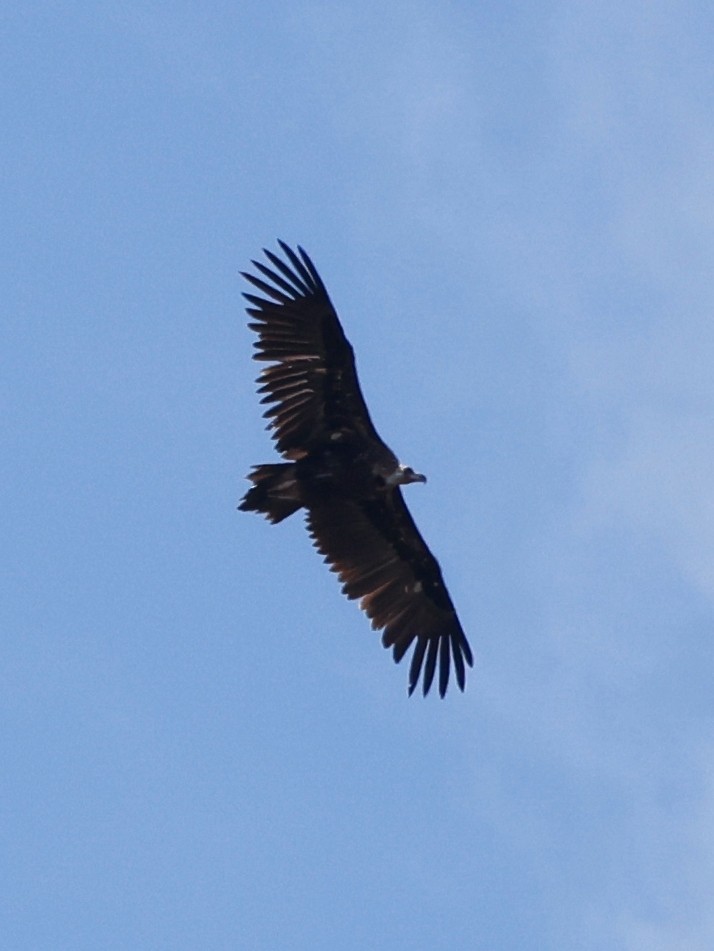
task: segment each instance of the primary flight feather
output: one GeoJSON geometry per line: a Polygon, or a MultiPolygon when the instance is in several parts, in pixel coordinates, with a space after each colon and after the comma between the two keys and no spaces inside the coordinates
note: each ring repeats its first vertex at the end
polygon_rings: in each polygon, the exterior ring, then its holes
{"type": "Polygon", "coordinates": [[[343,583],[342,590],[350,599],[356,599],[399,662],[414,643],[409,673],[409,695],[421,680],[424,696],[430,691],[437,668],[439,694],[445,696],[452,666],[459,689],[465,689],[465,665],[473,666],[472,654],[435,559],[417,529],[402,496],[400,485],[426,481],[424,476],[403,465],[380,438],[370,418],[357,378],[353,352],[316,268],[302,247],[295,251],[280,241],[283,258],[265,249],[268,264],[252,261],[256,273],[242,273],[261,296],[246,292],[251,329],[257,333],[255,359],[268,363],[257,379],[274,441],[285,462],[255,466],[248,477],[253,483],[238,508],[259,512],[275,524],[301,508],[306,508],[308,529],[314,544],[343,583]]]}

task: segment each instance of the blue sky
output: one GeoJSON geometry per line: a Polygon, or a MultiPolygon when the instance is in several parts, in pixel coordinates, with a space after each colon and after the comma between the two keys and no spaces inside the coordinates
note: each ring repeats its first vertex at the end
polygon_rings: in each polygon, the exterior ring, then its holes
{"type": "Polygon", "coordinates": [[[681,2],[415,3],[110,3],[8,3],[2,17],[3,370],[3,572],[0,652],[2,933],[7,947],[22,949],[403,949],[707,951],[714,945],[714,372],[714,129],[714,15],[709,4],[681,2]],[[298,517],[277,527],[235,511],[249,466],[275,457],[260,418],[238,272],[277,237],[306,246],[322,274],[357,353],[363,389],[383,438],[430,482],[407,490],[408,503],[441,564],[477,658],[465,695],[406,699],[407,666],[397,667],[314,552],[298,517]]]}

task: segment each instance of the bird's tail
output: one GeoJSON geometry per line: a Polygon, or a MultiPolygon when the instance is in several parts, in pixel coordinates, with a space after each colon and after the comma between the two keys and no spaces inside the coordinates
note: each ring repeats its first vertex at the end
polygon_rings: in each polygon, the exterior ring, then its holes
{"type": "Polygon", "coordinates": [[[295,463],[290,463],[256,465],[247,476],[254,484],[249,490],[238,507],[241,511],[254,511],[264,515],[273,523],[278,523],[292,514],[301,507],[300,487],[295,477],[295,463]]]}

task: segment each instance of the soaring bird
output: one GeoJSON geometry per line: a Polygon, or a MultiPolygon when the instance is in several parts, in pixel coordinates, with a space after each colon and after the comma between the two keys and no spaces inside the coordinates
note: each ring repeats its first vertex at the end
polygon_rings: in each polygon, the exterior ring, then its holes
{"type": "Polygon", "coordinates": [[[285,461],[254,466],[247,478],[253,483],[238,508],[258,512],[276,524],[304,507],[308,530],[314,545],[341,581],[343,594],[359,601],[375,630],[382,630],[382,642],[398,663],[414,643],[409,672],[408,691],[411,696],[421,679],[424,696],[430,691],[438,664],[438,687],[441,698],[446,694],[452,662],[457,685],[464,690],[466,665],[473,666],[473,655],[442,577],[440,567],[420,534],[405,503],[400,486],[427,479],[400,461],[376,433],[358,382],[354,355],[320,276],[306,252],[279,242],[283,257],[264,249],[268,264],[252,261],[256,272],[242,274],[262,296],[246,292],[250,328],[257,334],[255,359],[266,363],[257,380],[276,448],[285,461]]]}

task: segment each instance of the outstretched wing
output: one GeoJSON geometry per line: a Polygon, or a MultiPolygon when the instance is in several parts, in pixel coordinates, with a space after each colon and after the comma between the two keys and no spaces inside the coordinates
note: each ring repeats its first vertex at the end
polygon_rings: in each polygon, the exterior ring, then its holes
{"type": "Polygon", "coordinates": [[[351,599],[360,599],[360,606],[370,618],[374,629],[383,629],[382,641],[385,647],[392,647],[395,661],[399,662],[416,641],[409,672],[409,694],[413,693],[423,673],[422,689],[425,696],[430,690],[438,661],[439,671],[439,693],[443,697],[447,689],[452,661],[458,686],[463,691],[465,683],[465,664],[473,665],[472,653],[443,580],[439,566],[420,534],[397,487],[393,491],[368,500],[334,496],[309,507],[307,520],[309,531],[317,548],[343,583],[343,592],[351,599]]]}
{"type": "Polygon", "coordinates": [[[248,326],[258,334],[255,359],[271,363],[259,376],[259,392],[265,393],[261,401],[270,405],[266,412],[278,449],[286,458],[297,459],[337,432],[384,445],[373,426],[358,383],[352,347],[346,338],[328,294],[310,258],[301,247],[295,252],[283,242],[279,242],[286,260],[264,249],[272,268],[257,261],[252,262],[261,276],[243,272],[243,276],[264,295],[244,294],[250,305],[247,310],[253,320],[248,326]]]}

